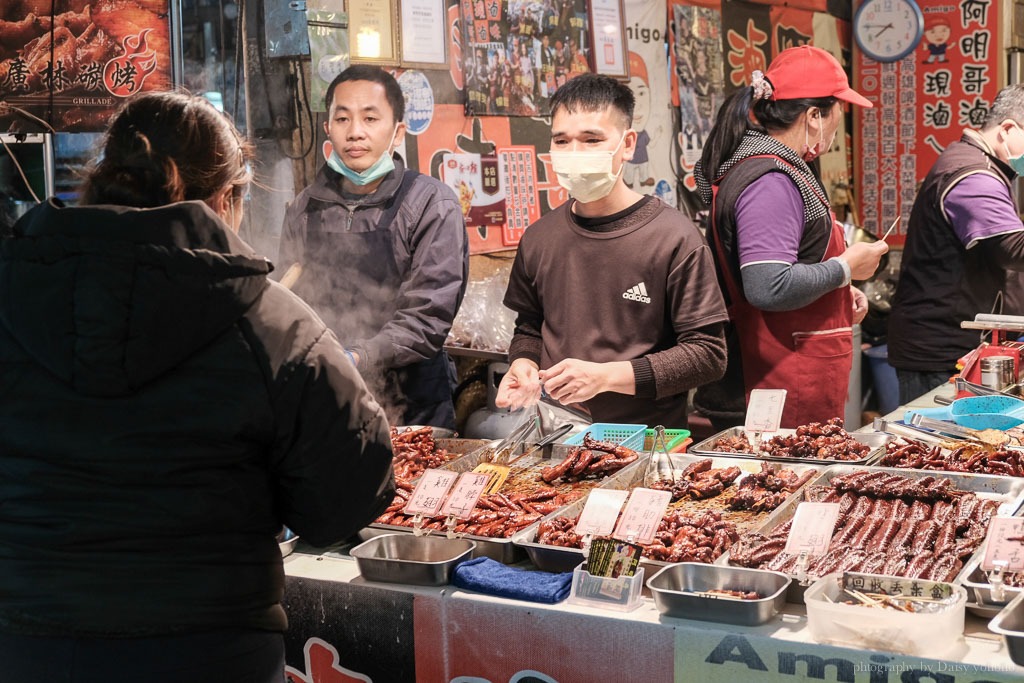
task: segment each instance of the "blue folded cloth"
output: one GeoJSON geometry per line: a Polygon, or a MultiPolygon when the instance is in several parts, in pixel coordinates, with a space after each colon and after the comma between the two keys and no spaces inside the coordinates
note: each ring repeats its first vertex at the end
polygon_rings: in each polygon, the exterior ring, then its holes
{"type": "Polygon", "coordinates": [[[458,564],[453,573],[452,584],[461,588],[503,597],[534,602],[549,603],[561,602],[569,596],[573,574],[569,572],[557,574],[540,571],[531,571],[507,566],[487,557],[481,557],[458,564]]]}

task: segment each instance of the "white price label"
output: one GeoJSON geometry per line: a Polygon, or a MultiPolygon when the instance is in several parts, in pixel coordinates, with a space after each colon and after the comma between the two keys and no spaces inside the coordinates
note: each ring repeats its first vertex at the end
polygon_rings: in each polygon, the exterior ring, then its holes
{"type": "Polygon", "coordinates": [[[651,542],[671,499],[671,492],[644,488],[635,488],[631,493],[627,504],[614,534],[616,538],[640,544],[646,544],[651,542]]]}
{"type": "Polygon", "coordinates": [[[430,517],[437,514],[449,490],[456,479],[457,473],[450,471],[434,469],[426,469],[418,482],[404,509],[404,513],[413,515],[420,514],[430,517]]]}
{"type": "Polygon", "coordinates": [[[575,528],[575,533],[581,536],[589,535],[602,536],[610,534],[614,527],[621,507],[630,493],[625,490],[594,489],[588,496],[583,510],[575,528]]]}
{"type": "Polygon", "coordinates": [[[840,506],[836,503],[805,503],[798,504],[784,552],[795,555],[806,551],[809,556],[817,556],[825,553],[831,541],[839,514],[840,506]]]}
{"type": "Polygon", "coordinates": [[[745,429],[749,432],[775,432],[779,430],[787,392],[783,389],[772,390],[754,389],[751,393],[747,409],[745,421],[745,429]]]}
{"type": "Polygon", "coordinates": [[[453,516],[459,519],[468,518],[474,509],[490,478],[488,473],[465,472],[459,477],[451,494],[445,502],[441,510],[443,516],[453,516]]]}
{"type": "Polygon", "coordinates": [[[1018,572],[1024,570],[1024,518],[1014,517],[994,517],[990,521],[986,537],[986,549],[981,566],[983,570],[989,571],[997,568],[995,562],[1006,562],[1005,572],[1018,572]]]}

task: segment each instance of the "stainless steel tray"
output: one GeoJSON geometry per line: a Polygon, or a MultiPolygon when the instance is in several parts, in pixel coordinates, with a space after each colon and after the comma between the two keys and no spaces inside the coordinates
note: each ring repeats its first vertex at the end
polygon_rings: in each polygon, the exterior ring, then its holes
{"type": "Polygon", "coordinates": [[[969,598],[979,607],[991,607],[997,610],[1004,606],[1020,593],[1024,591],[1024,587],[1004,586],[1005,597],[1001,600],[994,600],[992,592],[992,587],[985,572],[981,568],[981,563],[984,558],[984,543],[980,548],[965,566],[960,575],[962,579],[962,585],[968,590],[969,598]]]}
{"type": "Polygon", "coordinates": [[[756,627],[769,621],[784,607],[786,591],[792,579],[781,573],[746,568],[718,566],[695,563],[679,563],[665,566],[647,581],[657,608],[668,616],[756,627]],[[764,597],[752,600],[723,598],[700,593],[717,589],[753,591],[764,597]]]}
{"type": "MultiPolygon", "coordinates": [[[[734,427],[723,431],[687,449],[689,453],[707,456],[723,456],[792,463],[819,464],[867,465],[875,461],[883,455],[886,443],[893,437],[881,432],[851,432],[850,436],[863,444],[870,446],[872,450],[863,458],[852,460],[820,459],[778,457],[754,453],[750,454],[715,451],[712,446],[718,439],[745,436],[750,440],[750,434],[742,427],[734,427]]],[[[786,436],[796,433],[796,429],[781,429],[777,432],[768,436],[786,436]]],[[[767,440],[767,436],[762,439],[767,440]]]]}
{"type": "MultiPolygon", "coordinates": [[[[520,481],[527,485],[529,479],[552,461],[560,462],[574,446],[556,443],[512,465],[512,471],[502,491],[520,481]]],[[[508,538],[498,538],[474,535],[463,535],[462,538],[476,542],[473,558],[484,556],[506,564],[513,564],[525,558],[526,554],[523,548],[513,543],[516,534],[508,538]]],[[[599,487],[622,488],[626,487],[619,483],[620,479],[630,480],[638,474],[641,478],[647,466],[648,457],[641,453],[637,461],[602,479],[580,482],[585,495],[590,489],[599,487]]],[[[460,472],[471,471],[479,464],[488,460],[493,453],[490,444],[450,462],[442,468],[460,472]]],[[[387,533],[413,533],[413,529],[407,526],[373,523],[359,531],[359,537],[364,540],[387,533]]],[[[573,485],[562,484],[555,487],[535,481],[537,488],[554,488],[562,493],[573,489],[573,485]]],[[[512,458],[524,452],[527,446],[521,444],[512,452],[512,458]]],[[[572,503],[551,513],[557,515],[562,510],[570,508],[572,503]]],[[[538,526],[538,521],[518,533],[538,526]]],[[[431,532],[444,535],[444,530],[431,532]]]]}
{"type": "MultiPolygon", "coordinates": [[[[524,529],[512,537],[517,545],[523,547],[533,563],[543,571],[558,572],[569,571],[584,561],[584,555],[581,549],[539,543],[536,539],[540,524],[557,516],[576,517],[582,513],[586,500],[582,499],[566,507],[548,515],[538,523],[524,529]]],[[[723,500],[716,503],[717,497],[700,501],[683,501],[672,504],[673,509],[681,508],[694,511],[723,510],[723,518],[736,523],[740,533],[757,530],[770,518],[771,513],[732,512],[724,509],[723,500]]],[[[679,472],[690,464],[710,457],[714,468],[737,466],[751,473],[760,471],[760,464],[751,459],[739,459],[721,456],[712,456],[685,453],[668,455],[673,470],[679,472]]],[[[643,485],[645,470],[638,468],[629,473],[622,471],[622,477],[608,483],[607,488],[631,489],[643,485]]],[[[669,563],[642,558],[641,564],[649,574],[669,563]]],[[[811,469],[823,469],[806,462],[783,466],[799,474],[811,469]]]]}
{"type": "Polygon", "coordinates": [[[995,618],[989,623],[989,630],[1002,635],[1005,640],[1010,657],[1014,663],[1020,666],[1024,666],[1024,593],[1021,593],[997,614],[995,618]]]}
{"type": "MultiPolygon", "coordinates": [[[[773,512],[759,531],[767,535],[777,527],[793,518],[799,503],[807,501],[807,493],[815,487],[828,487],[833,478],[861,471],[874,472],[883,472],[912,479],[920,479],[928,476],[950,480],[955,488],[975,493],[984,498],[1000,500],[1001,505],[998,514],[1010,515],[1016,512],[1024,501],[1024,479],[1011,477],[891,468],[844,465],[833,465],[824,470],[822,475],[792,496],[773,512]]],[[[786,600],[798,604],[803,604],[803,593],[811,583],[803,584],[795,580],[790,585],[786,600]]],[[[951,583],[962,584],[969,561],[951,583]]],[[[714,564],[729,564],[731,552],[725,552],[714,564]]]]}
{"type": "Polygon", "coordinates": [[[456,565],[468,559],[475,547],[474,543],[470,541],[433,536],[417,536],[401,534],[388,534],[375,537],[351,549],[351,556],[355,558],[361,574],[366,580],[384,582],[434,586],[447,584],[456,565]]]}

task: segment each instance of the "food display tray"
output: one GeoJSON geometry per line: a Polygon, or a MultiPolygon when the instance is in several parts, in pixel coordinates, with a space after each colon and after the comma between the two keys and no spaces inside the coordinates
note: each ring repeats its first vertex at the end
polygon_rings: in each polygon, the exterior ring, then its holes
{"type": "MultiPolygon", "coordinates": [[[[584,498],[546,516],[538,523],[525,528],[512,537],[516,544],[522,547],[535,565],[544,571],[557,572],[569,571],[584,561],[583,549],[544,544],[537,541],[537,535],[542,522],[561,516],[576,517],[581,514],[586,502],[584,498]]],[[[682,500],[671,504],[670,509],[680,509],[697,514],[707,511],[721,511],[723,519],[735,523],[740,534],[758,530],[771,517],[772,512],[731,511],[724,508],[725,497],[721,500],[717,497],[703,500],[682,500]]],[[[748,473],[760,472],[760,465],[755,460],[681,453],[668,455],[673,470],[677,474],[689,464],[711,457],[713,468],[737,466],[748,473]]],[[[630,489],[643,486],[646,470],[637,468],[630,472],[622,471],[623,476],[608,482],[606,488],[630,489]]],[[[645,567],[649,575],[670,563],[642,557],[640,564],[645,567]]],[[[801,463],[783,466],[799,474],[811,469],[824,469],[807,463],[801,463]]]]}
{"type": "MultiPolygon", "coordinates": [[[[1016,512],[1024,501],[1024,479],[1000,476],[914,470],[907,469],[842,465],[832,465],[825,469],[821,476],[810,482],[771,513],[765,523],[757,531],[768,536],[777,527],[792,519],[799,504],[808,501],[808,492],[818,487],[829,487],[833,478],[863,471],[870,472],[882,472],[911,479],[921,479],[929,476],[941,479],[950,479],[955,488],[977,494],[982,498],[1000,500],[1000,507],[997,514],[1010,515],[1016,512]]],[[[795,579],[791,584],[786,597],[789,602],[803,605],[803,594],[815,577],[808,577],[809,581],[803,585],[795,579]]],[[[963,583],[969,560],[951,583],[959,585],[963,583]]],[[[714,564],[729,564],[731,552],[727,551],[716,560],[714,564]]]]}
{"type": "MultiPolygon", "coordinates": [[[[751,441],[751,435],[742,427],[735,427],[724,430],[687,449],[689,453],[706,456],[721,456],[794,463],[804,463],[856,465],[869,465],[881,457],[885,451],[885,445],[892,437],[888,434],[880,432],[851,432],[850,436],[863,444],[870,446],[872,450],[863,458],[852,460],[820,459],[783,457],[764,455],[760,453],[733,453],[713,450],[713,445],[718,439],[745,436],[751,441]]],[[[762,436],[762,441],[767,441],[770,437],[779,436],[788,436],[796,433],[796,429],[781,429],[777,432],[762,436]]]]}
{"type": "MultiPolygon", "coordinates": [[[[503,493],[515,492],[516,487],[552,488],[561,493],[581,489],[585,492],[597,487],[626,488],[619,480],[630,480],[638,474],[642,478],[649,459],[641,453],[638,460],[602,479],[586,480],[573,484],[548,485],[538,480],[539,472],[553,462],[561,462],[575,446],[555,443],[513,464],[508,478],[499,491],[503,493]]],[[[503,563],[512,564],[525,558],[524,549],[513,542],[517,534],[507,538],[499,538],[464,534],[459,537],[476,542],[473,557],[485,556],[503,563]]],[[[478,465],[488,461],[493,454],[493,446],[488,441],[488,445],[447,463],[443,468],[461,473],[473,470],[478,465]]],[[[386,533],[414,533],[413,528],[407,526],[373,523],[359,532],[360,538],[364,540],[386,533]]],[[[529,445],[520,444],[513,449],[510,460],[524,453],[529,445]]],[[[574,502],[550,514],[556,514],[572,505],[574,502]]],[[[538,521],[518,533],[537,526],[538,521]]],[[[445,530],[430,532],[443,535],[445,530]]]]}
{"type": "Polygon", "coordinates": [[[962,584],[968,592],[969,607],[973,605],[978,608],[990,608],[997,611],[1011,601],[1019,594],[1024,591],[1024,587],[1018,587],[1004,586],[1004,599],[995,601],[992,591],[992,587],[985,572],[981,569],[981,564],[984,557],[984,543],[966,565],[960,575],[962,584]]]}

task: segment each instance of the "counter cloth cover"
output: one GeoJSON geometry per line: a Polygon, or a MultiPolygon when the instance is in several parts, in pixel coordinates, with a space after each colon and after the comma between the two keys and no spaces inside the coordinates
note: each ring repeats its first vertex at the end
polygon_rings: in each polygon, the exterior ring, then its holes
{"type": "Polygon", "coordinates": [[[513,599],[552,604],[565,600],[570,592],[572,580],[572,572],[555,574],[541,571],[532,571],[509,567],[487,557],[481,557],[459,564],[453,572],[452,584],[465,589],[513,599]]]}

